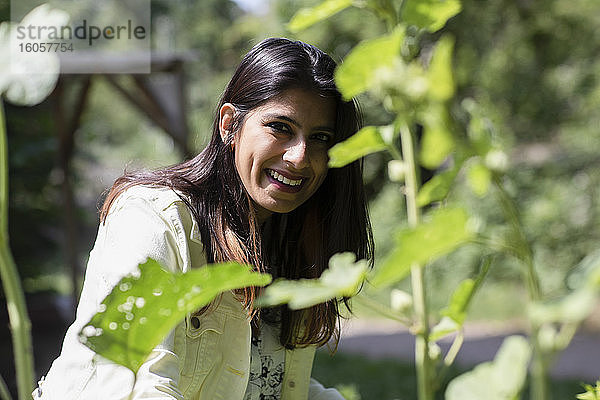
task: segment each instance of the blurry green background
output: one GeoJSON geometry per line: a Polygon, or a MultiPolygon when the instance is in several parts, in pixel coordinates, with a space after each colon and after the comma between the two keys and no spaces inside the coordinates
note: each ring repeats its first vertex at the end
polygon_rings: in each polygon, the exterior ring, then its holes
{"type": "MultiPolygon", "coordinates": [[[[434,37],[425,38],[424,51],[440,34],[449,33],[455,37],[455,69],[458,91],[455,110],[459,121],[463,99],[473,98],[493,139],[508,155],[507,183],[512,196],[517,200],[535,255],[535,261],[545,292],[557,296],[566,292],[566,276],[583,257],[600,246],[600,5],[597,0],[463,0],[463,11],[434,37]]],[[[295,36],[286,31],[285,24],[298,9],[320,1],[262,0],[227,1],[223,0],[152,1],[152,40],[155,51],[188,55],[190,59],[185,65],[187,121],[191,134],[188,147],[196,154],[208,140],[216,101],[242,55],[261,39],[271,36],[285,36],[313,43],[339,60],[360,40],[377,36],[385,30],[376,17],[363,10],[349,9],[295,36]]],[[[27,293],[56,293],[68,296],[72,289],[63,249],[62,205],[57,164],[58,141],[51,98],[36,107],[19,107],[6,104],[10,173],[10,242],[27,293]]],[[[173,141],[102,79],[94,82],[75,140],[72,164],[79,237],[77,256],[81,277],[95,236],[102,193],[125,168],[152,167],[174,163],[183,159],[173,141]]],[[[374,154],[367,158],[365,175],[378,254],[383,255],[392,247],[391,233],[406,223],[400,185],[387,180],[387,154],[374,154]]],[[[471,319],[481,321],[518,321],[524,311],[524,292],[518,267],[508,258],[496,264],[473,306],[471,319]]],[[[430,303],[433,309],[442,307],[457,284],[478,267],[478,250],[467,246],[429,267],[430,303]]],[[[461,178],[449,199],[464,204],[490,234],[502,234],[501,213],[492,199],[476,197],[461,178]]],[[[387,124],[393,117],[364,97],[361,103],[367,124],[387,124]]],[[[0,20],[9,20],[9,3],[0,0],[0,20]]],[[[584,327],[595,332],[600,324],[592,317],[584,327]]],[[[425,178],[436,171],[422,171],[425,178]]]]}

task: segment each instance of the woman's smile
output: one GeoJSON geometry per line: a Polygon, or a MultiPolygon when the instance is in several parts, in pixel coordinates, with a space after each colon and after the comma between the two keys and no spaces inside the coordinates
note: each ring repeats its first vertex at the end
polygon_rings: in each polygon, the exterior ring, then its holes
{"type": "Polygon", "coordinates": [[[293,176],[285,172],[267,168],[266,171],[267,176],[271,182],[273,184],[280,190],[291,193],[296,193],[301,190],[302,185],[305,180],[303,177],[293,176]]]}

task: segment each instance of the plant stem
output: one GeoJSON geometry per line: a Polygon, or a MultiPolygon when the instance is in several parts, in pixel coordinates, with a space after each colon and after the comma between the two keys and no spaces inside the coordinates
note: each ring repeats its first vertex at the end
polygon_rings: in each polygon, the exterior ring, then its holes
{"type": "Polygon", "coordinates": [[[12,338],[17,380],[18,396],[20,400],[30,399],[33,388],[33,358],[31,334],[31,324],[26,309],[24,296],[17,270],[9,248],[8,225],[8,153],[4,113],[4,109],[0,99],[0,274],[7,303],[12,338]]]}
{"type": "MultiPolygon", "coordinates": [[[[426,297],[426,290],[423,266],[416,264],[411,267],[411,281],[415,316],[417,325],[415,343],[415,361],[417,372],[418,400],[433,400],[433,366],[429,354],[429,321],[426,297]]],[[[401,122],[400,127],[400,133],[403,155],[406,167],[405,181],[406,185],[405,191],[407,210],[408,225],[414,228],[419,224],[420,210],[416,202],[418,189],[417,166],[413,135],[406,122],[401,122]]]]}
{"type": "Polygon", "coordinates": [[[0,375],[0,399],[5,400],[11,400],[12,398],[9,391],[7,386],[3,378],[0,375]]]}
{"type": "Polygon", "coordinates": [[[399,314],[389,307],[387,307],[379,302],[363,294],[354,297],[353,301],[378,313],[381,315],[394,320],[408,327],[412,326],[412,321],[408,318],[399,314]]]}
{"type": "MultiPolygon", "coordinates": [[[[512,230],[511,235],[512,239],[509,245],[514,255],[522,261],[525,265],[525,281],[527,285],[529,297],[529,302],[536,302],[542,300],[542,293],[540,281],[533,262],[533,252],[524,232],[522,226],[519,216],[518,210],[513,200],[506,191],[499,178],[495,176],[494,181],[496,192],[505,217],[512,230]]],[[[530,339],[533,346],[533,353],[531,367],[531,375],[530,396],[531,400],[551,400],[552,395],[548,390],[548,371],[550,354],[544,350],[539,341],[539,337],[540,327],[538,323],[532,322],[530,328],[530,339]]]]}
{"type": "Polygon", "coordinates": [[[508,246],[513,248],[513,253],[526,265],[526,272],[525,279],[527,283],[530,300],[534,301],[538,301],[542,298],[540,282],[533,263],[533,253],[522,227],[517,207],[512,199],[506,191],[503,185],[500,181],[498,177],[494,177],[494,182],[497,192],[499,201],[506,219],[510,224],[512,231],[512,242],[508,246]]]}

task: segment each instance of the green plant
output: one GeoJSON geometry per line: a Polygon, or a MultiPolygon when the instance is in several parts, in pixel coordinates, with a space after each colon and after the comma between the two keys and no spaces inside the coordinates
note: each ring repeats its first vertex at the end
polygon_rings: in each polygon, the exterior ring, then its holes
{"type": "MultiPolygon", "coordinates": [[[[568,344],[579,324],[589,311],[598,291],[597,266],[593,259],[580,269],[587,284],[575,288],[565,298],[555,303],[545,301],[535,267],[533,253],[514,202],[505,187],[503,175],[506,169],[506,155],[487,127],[484,114],[476,101],[468,98],[457,104],[452,67],[453,39],[445,34],[433,40],[449,18],[461,11],[461,3],[456,0],[406,0],[398,4],[384,0],[349,1],[345,0],[327,0],[318,6],[300,11],[289,24],[290,30],[303,29],[351,6],[364,8],[380,17],[387,28],[387,34],[359,43],[348,55],[336,74],[337,84],[346,99],[366,92],[394,118],[386,125],[365,127],[351,138],[330,149],[330,168],[340,167],[374,152],[387,151],[392,158],[387,167],[391,182],[404,184],[399,192],[406,197],[408,227],[399,230],[395,238],[395,246],[375,271],[367,272],[365,262],[346,254],[337,255],[330,260],[330,269],[317,280],[279,281],[268,287],[260,302],[264,305],[288,303],[291,308],[303,308],[329,299],[351,296],[365,281],[377,290],[392,286],[410,276],[412,291],[409,301],[399,301],[390,307],[359,294],[356,300],[408,326],[416,336],[417,393],[420,400],[432,400],[439,390],[462,344],[462,331],[469,305],[488,274],[497,253],[512,255],[522,264],[523,280],[529,293],[530,343],[521,338],[509,338],[493,362],[485,364],[451,381],[446,398],[482,398],[482,383],[494,382],[494,397],[500,399],[517,399],[525,383],[528,364],[532,358],[531,399],[546,400],[551,396],[546,388],[547,371],[553,357],[568,344]],[[427,265],[466,243],[480,244],[482,262],[477,273],[459,284],[446,307],[437,316],[429,307],[427,300],[427,284],[424,272],[427,265]],[[487,201],[492,199],[500,205],[504,220],[504,234],[500,237],[489,236],[478,230],[477,222],[464,207],[453,205],[448,199],[458,180],[464,178],[475,195],[487,201]],[[435,341],[450,333],[456,335],[449,352],[442,357],[435,341]],[[420,166],[439,170],[433,179],[421,186],[419,171],[420,166]],[[417,126],[423,127],[423,137],[418,141],[417,126]],[[511,379],[501,380],[509,371],[511,379]]],[[[111,357],[108,350],[115,338],[103,334],[104,329],[93,323],[83,334],[99,353],[111,357]]],[[[120,348],[120,353],[136,352],[135,358],[112,358],[134,370],[154,342],[149,342],[146,349],[120,348]]],[[[137,283],[131,280],[132,290],[138,291],[137,283]]],[[[107,311],[114,309],[107,297],[107,311]]],[[[189,303],[192,308],[202,303],[189,303]]],[[[139,293],[141,299],[150,294],[139,293]]],[[[176,320],[169,321],[169,330],[176,320]]],[[[117,322],[109,317],[107,323],[117,322]]]]}
{"type": "MultiPolygon", "coordinates": [[[[389,31],[386,35],[361,42],[350,52],[336,73],[336,83],[346,99],[366,92],[395,117],[388,126],[367,126],[351,138],[330,149],[330,168],[340,167],[374,152],[387,151],[392,158],[388,165],[388,174],[391,181],[404,183],[402,191],[406,198],[408,226],[398,232],[395,247],[367,280],[378,290],[397,283],[410,275],[413,295],[399,307],[389,307],[359,295],[357,301],[408,326],[416,336],[415,354],[419,400],[432,400],[462,343],[462,328],[469,304],[488,272],[494,253],[508,254],[521,262],[523,279],[529,295],[530,344],[517,337],[508,339],[494,362],[483,365],[453,381],[445,395],[448,399],[483,398],[483,382],[497,382],[493,395],[499,399],[517,399],[525,383],[527,368],[531,358],[531,399],[546,400],[552,396],[547,389],[548,370],[554,357],[568,345],[578,326],[589,313],[598,294],[597,275],[597,256],[587,260],[587,274],[582,280],[588,283],[577,288],[560,301],[550,304],[545,299],[534,263],[534,254],[525,232],[517,207],[504,186],[503,175],[506,169],[507,157],[490,131],[485,117],[475,100],[465,98],[460,105],[465,116],[462,121],[452,111],[455,90],[452,69],[453,39],[445,35],[425,49],[421,48],[422,38],[439,30],[461,9],[460,1],[404,1],[399,4],[386,0],[358,2],[327,0],[321,4],[298,12],[288,25],[291,30],[303,29],[352,5],[366,9],[380,16],[389,31]],[[468,242],[481,244],[482,262],[478,275],[460,283],[446,307],[436,317],[428,308],[424,270],[430,262],[468,242]],[[471,190],[482,199],[490,193],[502,210],[505,227],[502,237],[489,237],[483,232],[477,232],[475,222],[464,209],[451,206],[447,199],[459,176],[465,176],[471,190]],[[450,349],[442,360],[436,341],[450,333],[457,334],[450,349]],[[419,166],[441,171],[420,188],[419,166]],[[418,125],[423,126],[423,137],[417,142],[415,132],[418,125]],[[434,318],[439,322],[433,328],[429,322],[434,318]],[[462,124],[467,135],[459,134],[462,124]],[[405,306],[412,302],[412,312],[405,306]],[[503,380],[504,375],[514,379],[503,380]]],[[[266,289],[266,298],[273,304],[286,303],[284,295],[276,302],[272,293],[280,290],[295,291],[298,298],[311,284],[280,281],[266,289]]],[[[309,304],[347,295],[339,291],[336,296],[314,296],[309,304]]],[[[359,276],[351,287],[358,287],[361,282],[359,276]]]]}
{"type": "MultiPolygon", "coordinates": [[[[24,296],[17,270],[10,250],[8,230],[8,150],[4,109],[0,99],[0,276],[7,301],[12,338],[13,342],[19,399],[30,398],[30,394],[33,389],[33,356],[30,331],[31,325],[25,304],[24,296]]],[[[57,55],[50,53],[21,53],[11,46],[11,40],[15,37],[17,24],[2,22],[0,26],[0,53],[6,55],[0,63],[0,94],[4,94],[7,100],[13,103],[23,105],[34,105],[40,102],[50,94],[57,81],[59,70],[57,55]]],[[[60,25],[66,23],[69,15],[59,10],[55,10],[46,5],[41,5],[24,17],[23,23],[34,23],[41,20],[46,25],[60,25]]],[[[6,384],[0,378],[0,394],[5,398],[10,398],[6,384]]]]}

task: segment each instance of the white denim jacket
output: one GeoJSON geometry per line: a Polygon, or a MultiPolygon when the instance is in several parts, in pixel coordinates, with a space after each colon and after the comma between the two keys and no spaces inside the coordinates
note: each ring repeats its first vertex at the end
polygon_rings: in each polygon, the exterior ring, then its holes
{"type": "MultiPolygon", "coordinates": [[[[202,315],[197,329],[190,322],[190,316],[176,327],[160,345],[156,347],[139,370],[135,382],[131,371],[101,357],[79,342],[78,335],[81,328],[89,321],[101,302],[121,278],[135,271],[138,264],[150,257],[171,271],[186,271],[206,264],[198,228],[187,207],[173,190],[138,186],[127,190],[114,203],[105,223],[100,226],[94,247],[90,254],[83,289],[77,311],[76,319],[67,331],[60,356],[53,363],[47,375],[33,394],[34,399],[52,400],[99,399],[127,399],[133,389],[133,399],[158,399],[241,400],[246,389],[249,374],[251,328],[244,309],[231,292],[225,293],[215,309],[202,315]]],[[[335,389],[326,389],[310,377],[315,349],[311,347],[286,351],[284,379],[281,400],[344,400],[335,389]]]]}

